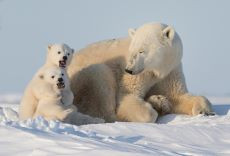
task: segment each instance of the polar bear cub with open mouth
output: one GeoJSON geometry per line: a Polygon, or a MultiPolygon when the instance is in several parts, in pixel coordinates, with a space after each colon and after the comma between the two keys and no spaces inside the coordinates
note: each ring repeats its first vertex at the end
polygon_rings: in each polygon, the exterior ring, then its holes
{"type": "Polygon", "coordinates": [[[51,44],[53,45],[49,45],[47,49],[47,57],[46,62],[43,66],[42,68],[45,68],[51,66],[55,66],[63,68],[66,68],[70,63],[71,62],[74,51],[74,49],[71,49],[68,45],[64,44],[51,44]]]}
{"type": "MultiPolygon", "coordinates": [[[[52,44],[54,45],[49,45],[47,49],[47,56],[45,64],[40,68],[31,81],[27,87],[22,98],[20,105],[19,112],[19,117],[21,120],[25,120],[29,118],[33,118],[35,114],[38,104],[41,100],[50,98],[51,99],[57,99],[61,97],[61,102],[65,104],[64,105],[68,104],[73,101],[73,95],[68,86],[70,84],[65,84],[64,81],[67,83],[68,76],[65,73],[65,68],[69,65],[73,55],[74,50],[69,47],[68,45],[64,44],[52,44]],[[52,83],[57,83],[50,77],[51,78],[46,77],[51,74],[61,79],[60,75],[57,74],[63,73],[66,79],[62,78],[64,82],[56,84],[59,86],[56,86],[54,84],[52,88],[52,83]],[[63,87],[67,87],[67,90],[62,91],[62,95],[60,95],[60,89],[63,87]],[[58,88],[55,89],[53,88],[54,86],[58,88]]],[[[47,108],[46,107],[47,111],[51,111],[51,110],[47,108]]]]}
{"type": "Polygon", "coordinates": [[[65,70],[57,67],[49,67],[51,68],[47,68],[44,72],[39,75],[39,77],[50,91],[55,95],[53,96],[43,96],[38,102],[38,104],[34,116],[33,114],[33,118],[36,118],[38,116],[42,116],[48,120],[58,120],[63,121],[67,116],[69,114],[73,111],[74,111],[74,107],[72,104],[73,98],[74,98],[73,94],[70,89],[69,84],[68,78],[66,74],[65,70]]]}

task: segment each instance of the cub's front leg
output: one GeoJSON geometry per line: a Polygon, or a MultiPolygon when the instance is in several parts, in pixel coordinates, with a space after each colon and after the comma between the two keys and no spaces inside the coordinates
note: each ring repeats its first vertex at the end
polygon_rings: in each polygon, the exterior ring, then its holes
{"type": "Polygon", "coordinates": [[[70,108],[65,108],[60,102],[60,100],[55,99],[49,100],[51,99],[43,99],[39,101],[37,109],[35,113],[34,118],[38,116],[42,116],[48,120],[57,120],[64,121],[64,120],[68,115],[74,111],[74,108],[68,107],[70,108]]]}
{"type": "Polygon", "coordinates": [[[74,95],[73,94],[70,90],[64,90],[60,93],[62,94],[61,102],[64,106],[68,106],[73,104],[74,95]]]}
{"type": "Polygon", "coordinates": [[[56,86],[50,86],[49,84],[45,83],[41,84],[39,84],[38,86],[38,84],[33,87],[33,90],[37,99],[43,99],[41,98],[46,97],[53,98],[54,99],[62,97],[61,96],[61,91],[59,89],[58,90],[56,86]]]}

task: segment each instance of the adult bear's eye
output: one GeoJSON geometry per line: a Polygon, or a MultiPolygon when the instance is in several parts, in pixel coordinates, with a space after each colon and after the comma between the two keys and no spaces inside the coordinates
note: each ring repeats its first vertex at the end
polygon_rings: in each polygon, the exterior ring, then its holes
{"type": "Polygon", "coordinates": [[[58,50],[58,54],[61,54],[60,50],[59,52],[58,50]]]}
{"type": "Polygon", "coordinates": [[[143,51],[138,52],[141,54],[145,52],[143,51]]]}
{"type": "Polygon", "coordinates": [[[70,53],[67,54],[70,55],[70,53]]]}
{"type": "Polygon", "coordinates": [[[54,79],[55,76],[50,77],[53,79],[54,79]]]}
{"type": "Polygon", "coordinates": [[[62,75],[63,76],[64,76],[63,72],[62,75]]]}

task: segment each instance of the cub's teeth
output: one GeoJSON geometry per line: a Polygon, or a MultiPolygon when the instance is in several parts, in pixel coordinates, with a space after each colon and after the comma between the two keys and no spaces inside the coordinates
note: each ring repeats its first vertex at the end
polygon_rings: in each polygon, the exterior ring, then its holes
{"type": "Polygon", "coordinates": [[[62,65],[65,65],[67,63],[64,61],[60,61],[61,66],[62,65]]]}
{"type": "Polygon", "coordinates": [[[63,83],[58,83],[57,85],[59,89],[61,88],[65,88],[65,84],[63,83]]]}

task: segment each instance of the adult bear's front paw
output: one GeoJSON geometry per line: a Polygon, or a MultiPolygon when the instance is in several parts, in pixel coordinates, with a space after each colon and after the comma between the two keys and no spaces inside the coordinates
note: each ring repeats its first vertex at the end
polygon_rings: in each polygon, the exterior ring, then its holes
{"type": "Polygon", "coordinates": [[[166,96],[160,95],[154,95],[150,96],[147,100],[150,104],[151,102],[152,107],[156,110],[157,110],[157,111],[160,115],[164,115],[170,113],[172,110],[172,105],[168,99],[169,98],[164,97],[166,96]]]}
{"type": "Polygon", "coordinates": [[[194,102],[192,110],[192,115],[197,115],[201,114],[206,115],[215,115],[215,111],[214,113],[212,110],[211,104],[208,99],[202,96],[194,96],[193,98],[194,102]]]}

